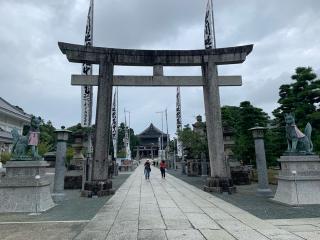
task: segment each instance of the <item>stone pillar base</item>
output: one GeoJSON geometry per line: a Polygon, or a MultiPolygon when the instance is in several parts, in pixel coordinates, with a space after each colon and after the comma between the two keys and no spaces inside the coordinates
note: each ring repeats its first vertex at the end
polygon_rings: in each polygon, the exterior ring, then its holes
{"type": "Polygon", "coordinates": [[[63,201],[65,198],[65,193],[52,193],[51,196],[53,200],[55,203],[59,203],[63,201]]]}
{"type": "Polygon", "coordinates": [[[257,197],[258,196],[265,197],[273,197],[273,191],[272,193],[271,189],[267,188],[269,189],[260,189],[258,188],[256,192],[257,197]]]}
{"type": "Polygon", "coordinates": [[[81,189],[82,187],[83,171],[81,170],[70,170],[65,173],[64,182],[64,189],[81,189]]]}
{"type": "Polygon", "coordinates": [[[217,192],[219,193],[228,192],[229,194],[236,193],[236,188],[233,184],[232,179],[228,178],[210,177],[206,179],[206,182],[204,186],[204,191],[209,192],[217,192]]]}
{"type": "Polygon", "coordinates": [[[99,197],[104,196],[111,195],[115,193],[115,191],[112,187],[112,182],[109,178],[108,180],[102,181],[98,181],[86,182],[84,186],[84,190],[81,192],[81,196],[84,197],[88,197],[97,196],[99,197]]]}
{"type": "Polygon", "coordinates": [[[308,155],[304,156],[281,156],[279,160],[278,160],[281,164],[281,170],[278,177],[278,185],[277,190],[275,196],[272,200],[278,202],[288,205],[294,206],[301,205],[316,204],[320,204],[320,160],[319,156],[313,155],[308,155]]]}
{"type": "Polygon", "coordinates": [[[50,165],[44,161],[13,161],[11,160],[5,165],[6,169],[6,176],[1,178],[0,185],[0,213],[19,212],[35,212],[37,213],[45,211],[55,206],[50,193],[50,184],[46,174],[45,168],[50,165]]]}

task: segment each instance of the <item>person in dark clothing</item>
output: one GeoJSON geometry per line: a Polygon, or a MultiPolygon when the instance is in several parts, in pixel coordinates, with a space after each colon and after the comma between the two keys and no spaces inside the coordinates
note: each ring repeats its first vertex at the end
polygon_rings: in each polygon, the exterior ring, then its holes
{"type": "Polygon", "coordinates": [[[166,165],[164,160],[163,159],[160,163],[160,169],[162,178],[165,178],[165,173],[166,165]]]}
{"type": "Polygon", "coordinates": [[[149,160],[147,160],[144,165],[145,168],[144,169],[145,179],[149,179],[151,170],[151,168],[149,160]]]}

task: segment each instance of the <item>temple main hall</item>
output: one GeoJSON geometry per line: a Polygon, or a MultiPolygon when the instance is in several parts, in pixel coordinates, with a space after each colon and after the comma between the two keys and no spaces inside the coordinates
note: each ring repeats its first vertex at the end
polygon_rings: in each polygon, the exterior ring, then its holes
{"type": "Polygon", "coordinates": [[[139,158],[155,158],[159,156],[159,150],[165,150],[167,146],[168,142],[169,136],[156,127],[151,123],[148,128],[147,128],[142,132],[138,135],[139,142],[139,146],[135,149],[136,156],[139,158]],[[161,144],[163,141],[163,145],[161,149],[161,144]],[[162,138],[163,140],[160,139],[162,138]]]}

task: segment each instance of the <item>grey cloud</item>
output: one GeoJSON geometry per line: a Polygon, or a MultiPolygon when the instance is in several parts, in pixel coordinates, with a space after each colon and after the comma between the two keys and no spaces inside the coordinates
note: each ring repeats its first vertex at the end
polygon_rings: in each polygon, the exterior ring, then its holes
{"type": "MultiPolygon", "coordinates": [[[[0,1],[0,30],[2,34],[0,38],[1,51],[0,56],[0,95],[12,103],[23,107],[27,112],[36,114],[53,121],[56,126],[65,125],[69,126],[80,121],[80,88],[70,86],[70,74],[80,72],[80,65],[68,63],[57,47],[57,41],[63,41],[82,44],[84,40],[84,33],[89,0],[76,0],[72,1],[62,0],[49,1],[37,0],[11,0],[9,1],[0,1]]],[[[282,0],[257,1],[253,0],[214,0],[217,38],[219,47],[254,43],[254,49],[244,64],[219,67],[219,74],[242,74],[244,83],[242,87],[221,88],[221,104],[238,105],[241,101],[248,100],[270,113],[277,105],[279,85],[290,80],[290,76],[297,66],[309,66],[319,69],[320,38],[318,36],[320,29],[320,21],[319,16],[320,0],[282,0]]],[[[203,22],[206,0],[137,0],[123,1],[117,0],[99,1],[95,0],[94,40],[95,45],[102,46],[127,48],[192,49],[203,48],[203,22]]],[[[170,133],[175,133],[175,88],[120,88],[120,109],[126,108],[132,112],[132,127],[139,133],[152,121],[160,128],[160,117],[154,112],[168,108],[170,133]]],[[[182,88],[182,107],[184,124],[194,122],[194,115],[204,113],[202,90],[198,88],[182,88]]],[[[169,75],[200,75],[200,68],[166,68],[165,73],[169,75]]],[[[120,68],[115,69],[117,74],[151,74],[151,68],[120,68]]],[[[121,112],[120,120],[124,119],[121,112]]]]}

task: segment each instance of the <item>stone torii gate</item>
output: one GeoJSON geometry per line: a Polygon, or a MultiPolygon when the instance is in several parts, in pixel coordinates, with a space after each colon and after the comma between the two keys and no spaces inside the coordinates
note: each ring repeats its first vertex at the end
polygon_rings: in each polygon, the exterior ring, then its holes
{"type": "Polygon", "coordinates": [[[242,82],[241,76],[217,76],[217,65],[236,64],[243,63],[248,55],[253,49],[253,45],[249,45],[226,48],[222,48],[201,50],[141,50],[92,47],[59,42],[60,49],[70,62],[78,63],[99,64],[99,76],[72,75],[72,85],[87,85],[98,86],[95,144],[92,168],[92,179],[86,186],[97,187],[101,182],[110,183],[103,186],[106,186],[100,189],[100,194],[106,194],[112,184],[108,178],[108,166],[109,144],[111,113],[112,97],[112,86],[203,86],[207,131],[211,175],[208,179],[204,190],[213,191],[230,191],[233,185],[230,179],[228,166],[225,161],[222,126],[219,90],[219,86],[240,86],[242,82]],[[114,65],[137,66],[154,66],[153,76],[113,76],[114,65]],[[202,76],[163,76],[163,66],[200,66],[202,69],[202,76]]]}

